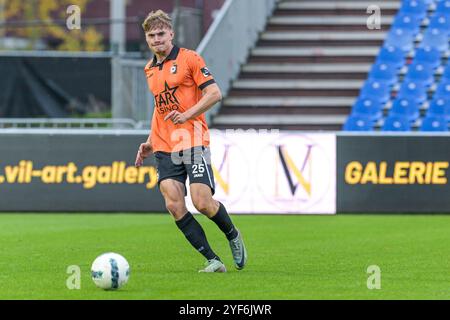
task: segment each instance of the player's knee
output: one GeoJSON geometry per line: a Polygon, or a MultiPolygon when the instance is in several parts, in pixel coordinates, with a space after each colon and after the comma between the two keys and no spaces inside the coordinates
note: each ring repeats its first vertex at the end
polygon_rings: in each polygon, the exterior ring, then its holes
{"type": "Polygon", "coordinates": [[[211,200],[211,199],[204,197],[200,197],[193,200],[193,203],[196,209],[200,212],[204,214],[212,213],[213,209],[213,203],[211,200]]]}
{"type": "Polygon", "coordinates": [[[166,201],[166,208],[175,218],[180,217],[186,213],[185,210],[184,205],[182,202],[172,201],[168,200],[170,201],[166,201]]]}

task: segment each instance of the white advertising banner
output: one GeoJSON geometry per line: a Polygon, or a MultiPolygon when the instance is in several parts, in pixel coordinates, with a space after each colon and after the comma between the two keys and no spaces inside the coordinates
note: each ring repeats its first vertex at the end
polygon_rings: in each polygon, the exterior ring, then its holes
{"type": "MultiPolygon", "coordinates": [[[[214,198],[224,204],[230,213],[303,214],[336,214],[336,134],[320,133],[307,133],[292,131],[248,130],[211,130],[211,146],[212,164],[216,188],[214,198]]],[[[190,212],[198,212],[193,205],[188,190],[187,205],[190,212]]]]}

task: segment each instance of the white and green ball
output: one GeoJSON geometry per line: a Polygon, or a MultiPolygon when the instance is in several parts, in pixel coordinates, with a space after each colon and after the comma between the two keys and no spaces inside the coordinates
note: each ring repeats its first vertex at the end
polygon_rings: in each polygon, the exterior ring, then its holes
{"type": "Polygon", "coordinates": [[[96,286],[102,289],[109,290],[115,290],[120,288],[128,282],[130,271],[129,263],[127,261],[122,255],[116,253],[111,252],[105,253],[97,257],[94,261],[91,267],[91,275],[94,282],[96,286]]]}

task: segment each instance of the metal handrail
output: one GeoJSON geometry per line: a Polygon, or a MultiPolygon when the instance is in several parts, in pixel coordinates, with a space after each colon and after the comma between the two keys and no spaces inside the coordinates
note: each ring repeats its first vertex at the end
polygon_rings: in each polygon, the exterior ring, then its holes
{"type": "Polygon", "coordinates": [[[137,123],[131,119],[119,119],[97,118],[84,119],[72,118],[8,118],[6,119],[0,119],[0,128],[4,129],[9,128],[31,128],[36,129],[40,128],[44,129],[53,128],[86,129],[93,128],[91,129],[112,128],[124,128],[133,129],[137,127],[137,123]]]}

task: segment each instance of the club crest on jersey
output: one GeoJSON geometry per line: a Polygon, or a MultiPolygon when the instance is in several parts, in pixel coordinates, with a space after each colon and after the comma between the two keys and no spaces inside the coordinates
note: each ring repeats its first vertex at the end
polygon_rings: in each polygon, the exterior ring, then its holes
{"type": "Polygon", "coordinates": [[[173,64],[170,70],[171,75],[172,74],[176,74],[177,70],[177,65],[175,64],[173,64]]]}
{"type": "Polygon", "coordinates": [[[211,75],[211,74],[207,67],[203,67],[205,68],[201,68],[201,71],[205,78],[206,77],[207,77],[211,75]]]}

